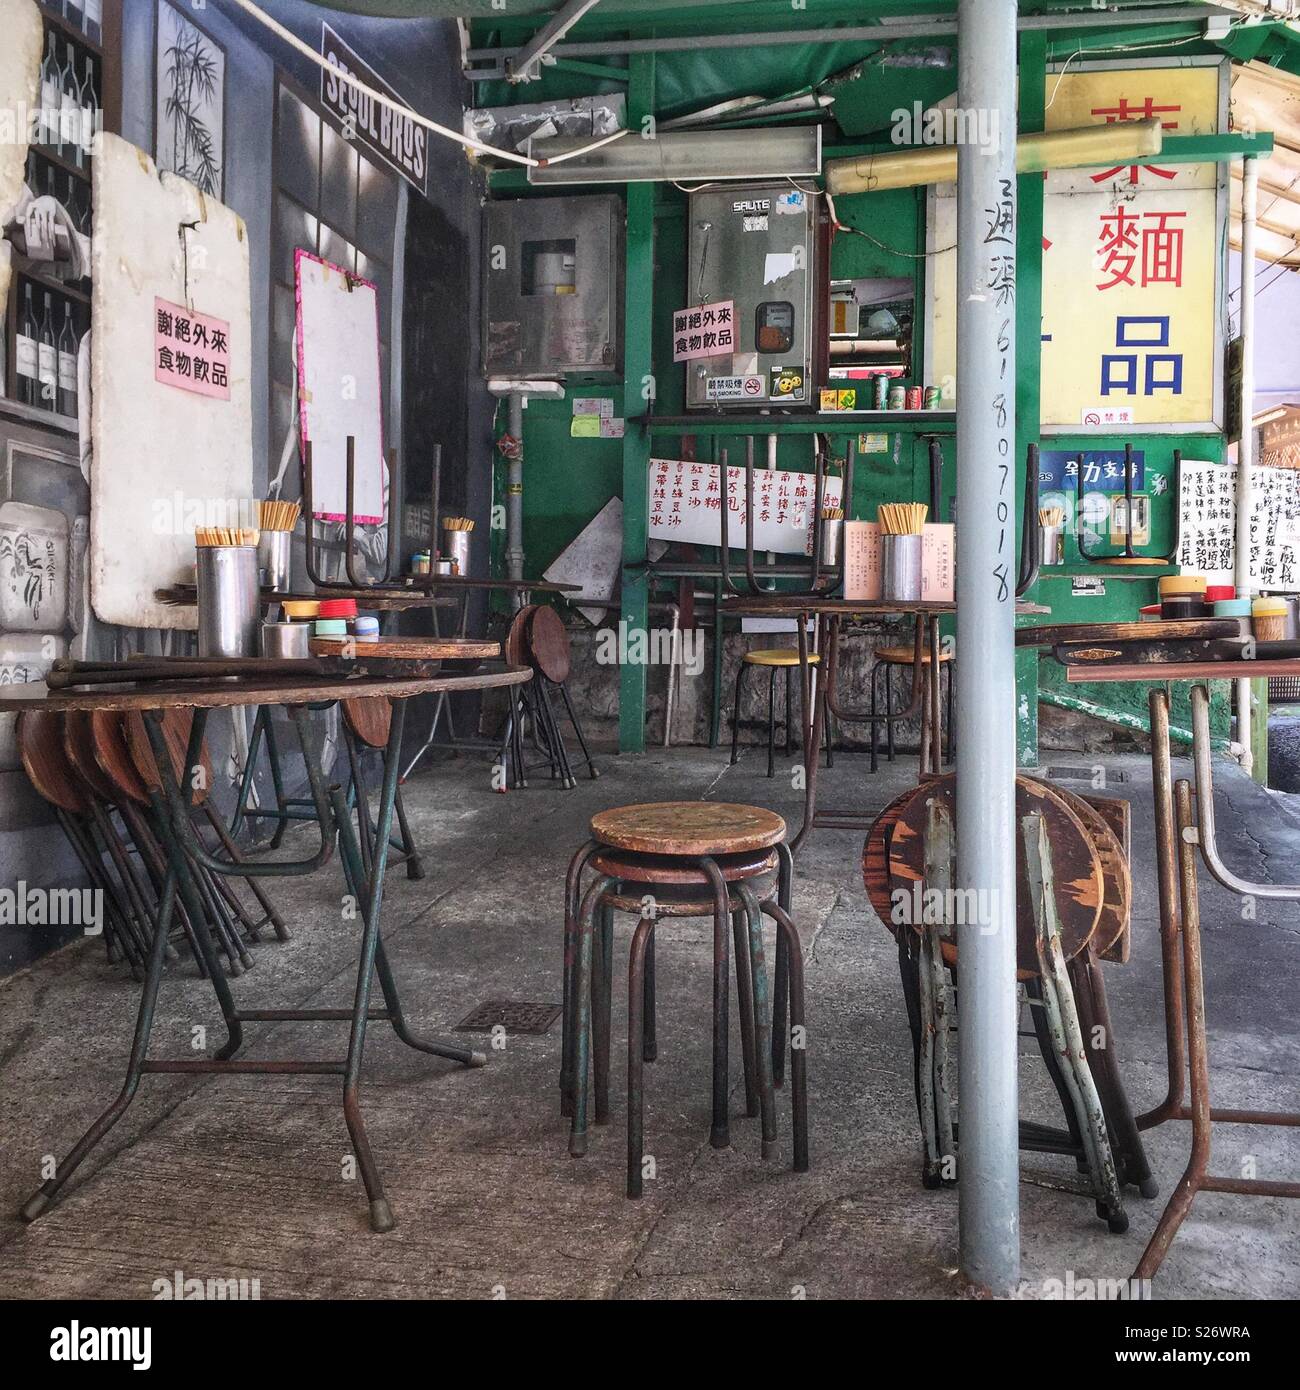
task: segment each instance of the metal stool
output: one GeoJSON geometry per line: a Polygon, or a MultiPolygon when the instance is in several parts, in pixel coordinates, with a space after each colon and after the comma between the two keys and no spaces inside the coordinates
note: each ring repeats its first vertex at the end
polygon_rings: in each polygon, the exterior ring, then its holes
{"type": "MultiPolygon", "coordinates": [[[[900,715],[891,710],[891,695],[890,678],[893,669],[900,666],[914,667],[916,653],[911,645],[900,645],[876,648],[869,679],[871,695],[871,771],[878,771],[877,713],[879,705],[878,685],[883,683],[883,721],[886,727],[887,759],[892,762],[895,758],[894,725],[900,715]],[[878,680],[883,672],[883,681],[878,680]]],[[[951,763],[954,752],[954,679],[951,652],[940,652],[940,678],[947,674],[946,713],[943,721],[946,725],[946,759],[951,763]]],[[[920,744],[923,751],[928,747],[928,700],[922,703],[922,728],[920,744]]],[[[923,668],[930,665],[931,653],[923,648],[921,658],[923,668]]]]}
{"type": "MultiPolygon", "coordinates": [[[[736,764],[739,758],[738,738],[743,681],[746,671],[752,667],[769,668],[768,764],[767,777],[774,777],[776,712],[775,695],[778,671],[785,670],[785,750],[787,757],[793,754],[794,710],[794,677],[800,666],[799,651],[793,648],[749,650],[743,654],[737,673],[733,708],[731,765],[736,764]]],[[[833,767],[829,719],[825,722],[826,736],[826,767],[833,767]]],[[[808,659],[810,666],[820,663],[820,654],[810,653],[808,659]]]]}
{"type": "Polygon", "coordinates": [[[592,817],[592,838],[571,860],[566,885],[561,1113],[572,1118],[569,1153],[578,1158],[587,1152],[587,1074],[590,1059],[594,1076],[596,1124],[607,1123],[613,962],[612,913],[619,910],[639,916],[629,957],[627,1196],[640,1197],[643,1183],[643,1066],[656,1057],[654,941],[660,918],[714,917],[712,1125],[709,1139],[714,1148],[728,1147],[730,923],[735,941],[747,1115],[762,1117],[762,1155],[769,1158],[776,1142],[773,1055],[785,1037],[773,1038],[761,915],[776,922],[790,1010],[794,1170],[808,1171],[806,1027],[802,951],[788,910],[793,868],[782,817],[760,808],[724,803],[686,802],[619,807],[592,817]],[[589,866],[597,875],[582,892],[582,872],[589,866]]]}
{"type": "MultiPolygon", "coordinates": [[[[1116,1234],[1129,1226],[1120,1188],[1132,1183],[1145,1198],[1157,1192],[1121,1078],[1099,961],[1127,959],[1132,894],[1124,835],[1116,835],[1113,809],[1023,776],[1017,778],[1018,861],[1023,888],[1017,914],[1017,977],[1025,989],[1038,1046],[1063,1109],[1066,1130],[1024,1120],[1019,1124],[1022,1150],[1070,1155],[1087,1176],[1098,1214],[1116,1234]]],[[[876,819],[863,850],[864,879],[872,906],[898,942],[899,966],[913,1048],[915,1091],[924,1147],[923,1186],[936,1187],[953,1183],[959,1134],[952,1116],[952,1063],[949,1038],[954,1010],[946,975],[957,967],[959,929],[972,930],[971,903],[955,892],[955,777],[931,777],[890,804],[876,819]]]]}

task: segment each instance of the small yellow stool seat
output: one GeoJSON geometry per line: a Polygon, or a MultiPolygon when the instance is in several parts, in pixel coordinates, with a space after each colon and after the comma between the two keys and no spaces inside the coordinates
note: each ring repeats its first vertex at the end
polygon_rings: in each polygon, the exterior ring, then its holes
{"type": "MultiPolygon", "coordinates": [[[[799,666],[799,650],[792,648],[754,650],[746,652],[743,656],[744,663],[760,666],[785,668],[799,666]]],[[[809,653],[808,660],[810,664],[818,664],[821,656],[817,653],[809,653]]]]}
{"type": "MultiPolygon", "coordinates": [[[[915,658],[915,650],[913,646],[896,646],[877,648],[874,654],[878,661],[890,664],[912,665],[915,658]]],[[[952,653],[948,651],[940,651],[940,664],[952,660],[952,653]]],[[[931,657],[929,649],[922,649],[922,664],[929,664],[931,657]]]]}

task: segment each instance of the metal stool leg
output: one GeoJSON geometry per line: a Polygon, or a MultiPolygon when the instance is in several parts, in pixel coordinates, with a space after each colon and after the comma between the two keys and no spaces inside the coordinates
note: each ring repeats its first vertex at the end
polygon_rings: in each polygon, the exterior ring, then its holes
{"type": "Polygon", "coordinates": [[[1129,1227],[1119,1188],[1119,1182],[1100,1101],[1086,1061],[1086,1054],[1061,946],[1050,851],[1042,815],[1034,813],[1022,819],[1029,882],[1037,927],[1036,940],[1048,1026],[1064,1064],[1063,1077],[1074,1101],[1099,1211],[1113,1233],[1122,1234],[1129,1227]]]}
{"type": "Polygon", "coordinates": [[[588,1067],[591,1050],[592,1026],[591,1010],[594,920],[600,899],[612,882],[607,876],[598,876],[591,884],[583,897],[577,923],[577,959],[573,985],[575,1022],[572,1081],[573,1098],[569,1152],[572,1157],[583,1157],[587,1151],[588,1129],[588,1067]]]}
{"type": "MultiPolygon", "coordinates": [[[[613,909],[603,901],[597,906],[593,930],[594,962],[591,999],[593,1044],[592,1050],[595,1103],[594,1121],[598,1125],[606,1125],[609,1119],[609,1100],[613,959],[613,909]]],[[[618,892],[618,884],[613,884],[613,890],[618,892]]]]}
{"type": "Polygon", "coordinates": [[[794,717],[795,703],[793,697],[793,679],[795,671],[795,667],[787,667],[786,671],[785,690],[785,753],[787,757],[792,756],[794,751],[794,717]]]}
{"type": "MultiPolygon", "coordinates": [[[[789,979],[787,946],[779,931],[776,938],[773,991],[771,1052],[774,1087],[781,1087],[784,1081],[789,979]]],[[[788,844],[783,843],[777,846],[779,864],[778,875],[778,903],[788,913],[792,912],[793,866],[793,854],[788,844]]]]}
{"type": "Polygon", "coordinates": [[[785,937],[788,951],[790,988],[791,1073],[791,1097],[793,1121],[793,1169],[799,1172],[809,1171],[809,1149],[807,1083],[807,1045],[808,1041],[805,1002],[803,959],[797,931],[792,920],[778,903],[770,901],[763,905],[763,911],[777,923],[779,933],[785,937]]]}
{"type": "Polygon", "coordinates": [[[759,1094],[761,1121],[761,1154],[765,1160],[775,1153],[776,1139],[775,1099],[772,1066],[772,1046],[767,978],[764,952],[762,912],[750,884],[742,883],[739,890],[745,907],[744,917],[749,938],[747,955],[751,971],[753,1006],[756,1035],[754,1045],[758,1072],[757,1083],[759,1094]]]}
{"type": "Polygon", "coordinates": [[[740,718],[743,680],[748,664],[742,659],[738,667],[735,686],[732,721],[732,746],[730,762],[734,766],[738,761],[738,734],[740,718]]]}
{"type": "Polygon", "coordinates": [[[712,859],[705,857],[697,861],[707,874],[714,893],[713,974],[713,1062],[711,1146],[716,1149],[730,1147],[728,1110],[729,1068],[729,1015],[730,981],[729,939],[730,913],[728,889],[720,870],[712,859]]]}
{"type": "Polygon", "coordinates": [[[878,681],[880,662],[873,662],[869,679],[871,699],[870,743],[870,769],[873,774],[877,773],[879,768],[878,756],[879,736],[878,709],[878,681]]]}
{"type": "Polygon", "coordinates": [[[775,736],[775,689],[777,672],[778,668],[772,667],[770,672],[769,683],[768,753],[768,766],[766,775],[770,779],[774,777],[775,736]]]}
{"type": "Polygon", "coordinates": [[[571,860],[566,874],[563,961],[562,1054],[560,1076],[561,1117],[572,1117],[574,1057],[576,1032],[576,994],[574,984],[578,953],[578,917],[581,899],[581,875],[588,861],[600,846],[593,840],[580,847],[571,860]]]}
{"type": "Polygon", "coordinates": [[[731,914],[735,955],[736,986],[740,1027],[747,1117],[751,1118],[760,1116],[760,1096],[757,1082],[755,1044],[755,1001],[752,984],[749,944],[749,933],[745,912],[739,910],[731,914]]]}
{"type": "Polygon", "coordinates": [[[644,1066],[643,1043],[646,951],[655,929],[654,917],[642,917],[634,931],[629,955],[628,1082],[627,1115],[627,1196],[634,1199],[642,1196],[644,1171],[644,1066]]]}
{"type": "Polygon", "coordinates": [[[655,934],[652,929],[646,948],[645,959],[644,992],[643,1057],[646,1062],[653,1062],[657,1059],[655,934]]]}

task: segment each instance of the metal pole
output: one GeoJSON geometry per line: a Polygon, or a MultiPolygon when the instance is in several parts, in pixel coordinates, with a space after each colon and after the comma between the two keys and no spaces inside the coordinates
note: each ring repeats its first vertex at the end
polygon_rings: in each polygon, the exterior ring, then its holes
{"type": "MultiPolygon", "coordinates": [[[[1238,597],[1248,597],[1252,592],[1250,576],[1250,522],[1254,499],[1252,472],[1254,461],[1253,411],[1256,280],[1255,270],[1258,199],[1258,170],[1256,156],[1247,156],[1243,161],[1241,261],[1240,271],[1241,313],[1240,435],[1237,457],[1235,563],[1234,578],[1238,597]]],[[[1241,747],[1241,765],[1247,773],[1253,772],[1252,729],[1252,685],[1248,679],[1236,681],[1237,740],[1241,747]]]]}
{"type": "Polygon", "coordinates": [[[515,453],[508,462],[506,509],[507,513],[507,546],[505,554],[508,579],[518,581],[523,579],[524,556],[523,543],[523,451],[524,429],[523,419],[524,399],[522,391],[511,391],[508,400],[508,426],[510,434],[517,444],[515,453]]]}
{"type": "Polygon", "coordinates": [[[961,145],[958,170],[957,371],[960,400],[956,426],[958,503],[957,558],[957,883],[960,901],[978,905],[973,921],[959,927],[959,1201],[960,1269],[966,1281],[994,1295],[1010,1295],[1019,1282],[1016,940],[1015,701],[1014,593],[1016,580],[1015,353],[1016,199],[1016,0],[959,0],[958,105],[981,138],[961,145]]]}

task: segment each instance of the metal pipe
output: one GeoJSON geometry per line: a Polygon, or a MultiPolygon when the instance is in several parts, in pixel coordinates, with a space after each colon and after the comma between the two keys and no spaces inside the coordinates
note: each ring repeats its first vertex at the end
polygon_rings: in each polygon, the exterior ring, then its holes
{"type": "MultiPolygon", "coordinates": [[[[557,44],[550,50],[554,59],[597,58],[626,54],[784,46],[790,44],[890,43],[898,40],[947,36],[959,32],[959,23],[947,18],[908,20],[892,19],[869,25],[733,34],[709,34],[641,39],[611,39],[557,44]]],[[[1206,6],[1201,4],[1059,14],[1026,15],[1016,25],[1023,32],[1088,29],[1107,26],[1140,27],[1147,24],[1204,23],[1208,16],[1206,6]]],[[[468,63],[479,61],[493,65],[480,71],[470,69],[466,74],[472,81],[500,77],[502,64],[518,58],[523,48],[475,48],[464,54],[468,63]]]]}
{"type": "Polygon", "coordinates": [[[523,579],[524,569],[523,528],[523,395],[518,391],[512,391],[509,397],[508,412],[509,432],[515,442],[515,448],[508,460],[506,509],[507,513],[507,545],[505,556],[508,579],[518,581],[523,579]]]}
{"type": "Polygon", "coordinates": [[[1193,755],[1196,784],[1197,837],[1204,860],[1212,875],[1220,884],[1234,892],[1245,896],[1288,900],[1300,896],[1300,884],[1254,882],[1240,877],[1226,867],[1219,852],[1216,834],[1212,768],[1209,729],[1209,698],[1207,686],[1195,684],[1190,691],[1193,725],[1193,755]]]}
{"type": "Polygon", "coordinates": [[[957,350],[962,402],[956,425],[958,497],[957,562],[958,663],[957,887],[987,904],[987,916],[973,932],[967,926],[959,951],[959,1267],[967,1283],[997,1296],[1012,1295],[1020,1279],[1017,1057],[1015,745],[1014,701],[1015,461],[1016,108],[1016,0],[958,0],[958,109],[987,113],[994,139],[989,145],[962,144],[958,164],[957,350]]]}
{"type": "MultiPolygon", "coordinates": [[[[1248,155],[1243,161],[1241,225],[1241,314],[1240,435],[1237,458],[1235,563],[1234,578],[1238,597],[1249,597],[1252,592],[1250,569],[1250,529],[1254,498],[1252,471],[1254,460],[1253,412],[1256,285],[1255,265],[1258,210],[1258,160],[1248,155]]],[[[1237,741],[1241,746],[1241,765],[1247,773],[1253,772],[1251,682],[1245,678],[1236,681],[1237,741]]]]}

